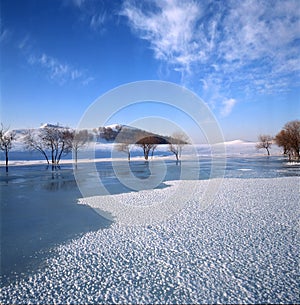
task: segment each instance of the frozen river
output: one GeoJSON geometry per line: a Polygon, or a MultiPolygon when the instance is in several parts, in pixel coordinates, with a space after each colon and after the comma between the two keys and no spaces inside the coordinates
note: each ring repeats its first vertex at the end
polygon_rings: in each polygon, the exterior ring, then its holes
{"type": "MultiPolygon", "coordinates": [[[[292,228],[296,219],[299,195],[299,164],[285,162],[282,157],[264,157],[227,157],[224,186],[211,210],[197,211],[195,204],[198,194],[194,196],[190,206],[174,216],[178,224],[166,223],[151,227],[144,226],[126,229],[117,222],[112,222],[96,213],[90,206],[77,204],[81,196],[76,183],[71,165],[62,165],[60,169],[53,171],[44,165],[11,166],[7,175],[1,167],[0,185],[1,189],[1,278],[4,303],[27,302],[115,302],[122,302],[137,300],[141,302],[223,302],[238,301],[242,302],[269,301],[277,302],[281,300],[297,302],[297,285],[297,247],[292,244],[299,239],[299,231],[292,228]],[[146,291],[143,297],[135,281],[139,269],[144,264],[149,267],[149,275],[145,270],[138,276],[146,291]],[[288,273],[280,293],[273,287],[268,290],[266,285],[273,285],[284,272],[288,273]],[[229,235],[223,241],[216,237],[217,232],[221,233],[221,222],[229,235]],[[267,275],[255,283],[255,276],[261,276],[257,269],[262,267],[266,268],[267,275]],[[78,283],[78,293],[65,294],[74,283],[78,283]],[[87,273],[82,279],[74,277],[77,271],[81,274],[85,269],[87,273]],[[250,268],[249,278],[243,286],[242,279],[248,275],[245,268],[250,268]],[[238,290],[231,281],[232,277],[239,288],[242,298],[238,299],[238,290]],[[273,188],[266,197],[262,197],[265,188],[273,188]],[[246,206],[243,211],[235,208],[237,204],[246,206]],[[271,250],[273,241],[281,248],[271,250]],[[246,258],[259,259],[254,265],[246,258]],[[199,274],[192,269],[200,263],[199,274]],[[191,227],[190,233],[184,231],[183,226],[191,227]],[[230,252],[232,261],[226,256],[225,251],[230,252]],[[192,214],[192,209],[199,217],[198,221],[192,214]],[[271,224],[272,217],[276,218],[277,224],[271,224]],[[160,289],[167,289],[163,294],[156,292],[160,289]],[[206,271],[212,274],[208,277],[203,276],[206,271]],[[101,270],[96,265],[105,264],[101,270]],[[270,228],[264,235],[263,228],[270,228]],[[271,258],[273,251],[278,258],[271,258]],[[123,255],[129,250],[129,258],[123,255]],[[52,291],[47,299],[47,290],[52,291]],[[231,210],[233,219],[228,218],[231,210]],[[178,266],[173,270],[176,259],[178,266]],[[221,204],[220,213],[216,207],[221,204]],[[234,233],[239,239],[234,241],[234,233]],[[142,247],[146,252],[141,255],[142,247]],[[280,267],[279,257],[283,261],[280,267]],[[159,274],[155,280],[155,271],[159,274]],[[220,293],[225,289],[225,294],[220,293]]],[[[110,162],[98,162],[96,167],[103,184],[111,194],[131,196],[130,189],[120,183],[110,162]]],[[[178,183],[181,167],[172,160],[166,160],[167,170],[164,182],[171,186],[165,189],[162,185],[152,192],[161,192],[171,192],[173,183],[178,183]]],[[[198,179],[199,189],[208,181],[211,171],[211,159],[201,158],[198,179]]],[[[143,161],[134,161],[130,163],[131,172],[138,178],[145,179],[150,175],[149,166],[143,161]]],[[[86,173],[84,184],[94,187],[98,184],[86,173]]],[[[192,160],[181,163],[192,172],[195,167],[192,160]]],[[[118,162],[119,168],[126,170],[127,162],[118,162]]]]}

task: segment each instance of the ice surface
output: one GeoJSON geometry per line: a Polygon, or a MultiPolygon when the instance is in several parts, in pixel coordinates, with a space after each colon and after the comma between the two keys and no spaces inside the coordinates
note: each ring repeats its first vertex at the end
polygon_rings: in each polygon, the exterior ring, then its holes
{"type": "MultiPolygon", "coordinates": [[[[203,208],[199,195],[209,181],[186,181],[198,189],[183,208],[166,221],[140,226],[130,226],[119,223],[117,216],[115,223],[108,228],[88,233],[54,249],[56,253],[37,273],[2,288],[1,295],[1,303],[123,303],[260,303],[299,303],[299,206],[300,198],[298,177],[268,179],[225,179],[214,200],[209,206],[203,208]]],[[[152,191],[147,198],[163,198],[171,195],[179,181],[169,181],[169,187],[152,191]]],[[[123,205],[131,203],[135,193],[122,194],[123,205]]],[[[94,198],[95,205],[99,198],[94,198]]],[[[142,192],[137,199],[141,200],[142,192]]]]}

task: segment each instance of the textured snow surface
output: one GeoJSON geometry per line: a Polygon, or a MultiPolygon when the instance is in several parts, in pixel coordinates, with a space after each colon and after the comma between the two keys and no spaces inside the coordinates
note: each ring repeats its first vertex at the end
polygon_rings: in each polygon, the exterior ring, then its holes
{"type": "MultiPolygon", "coordinates": [[[[43,268],[39,272],[1,289],[1,303],[106,303],[186,303],[299,303],[299,203],[299,178],[259,179],[225,179],[214,201],[203,210],[196,193],[183,209],[165,222],[141,226],[126,226],[116,222],[109,228],[89,233],[55,249],[56,255],[48,260],[43,268]]],[[[208,181],[189,181],[201,189],[208,181]]],[[[172,192],[172,187],[161,190],[154,190],[153,194],[163,192],[172,192]]],[[[128,201],[133,194],[129,193],[121,196],[128,201]]]]}

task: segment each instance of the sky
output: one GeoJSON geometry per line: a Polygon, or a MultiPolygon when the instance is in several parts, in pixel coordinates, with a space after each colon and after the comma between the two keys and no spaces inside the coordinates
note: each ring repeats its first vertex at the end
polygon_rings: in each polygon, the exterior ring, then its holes
{"type": "MultiPolygon", "coordinates": [[[[1,52],[1,98],[0,121],[11,128],[37,128],[43,123],[58,123],[75,128],[90,105],[105,93],[127,83],[146,80],[157,80],[171,82],[191,90],[209,107],[227,140],[241,139],[255,141],[259,134],[276,135],[286,122],[300,118],[300,0],[273,0],[267,1],[249,0],[203,1],[181,0],[145,0],[141,1],[127,0],[121,1],[93,0],[1,0],[1,30],[0,34],[1,52]]],[[[116,123],[127,124],[148,116],[162,116],[185,129],[187,133],[197,138],[198,131],[187,114],[179,114],[176,109],[145,101],[142,105],[126,107],[108,120],[107,124],[116,123]]],[[[159,128],[159,123],[154,126],[156,132],[159,128]]]]}

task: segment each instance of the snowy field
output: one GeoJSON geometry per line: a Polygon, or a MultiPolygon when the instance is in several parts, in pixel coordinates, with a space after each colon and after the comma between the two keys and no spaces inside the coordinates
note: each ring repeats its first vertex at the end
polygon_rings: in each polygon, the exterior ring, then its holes
{"type": "MultiPolygon", "coordinates": [[[[259,178],[251,179],[227,178],[223,180],[220,188],[211,204],[206,205],[200,200],[210,180],[185,181],[186,187],[196,189],[186,205],[180,210],[162,222],[142,225],[129,226],[115,218],[115,222],[106,228],[87,233],[52,249],[54,253],[34,274],[22,277],[2,288],[1,295],[1,303],[27,304],[32,303],[64,304],[91,303],[132,303],[186,303],[299,303],[299,285],[299,204],[300,200],[299,187],[299,176],[280,178],[259,178]]],[[[164,181],[169,187],[136,193],[128,193],[113,195],[118,200],[132,204],[138,199],[144,198],[148,205],[164,197],[170,197],[181,181],[164,181]]],[[[100,197],[79,200],[79,204],[101,205],[100,197]]]]}

